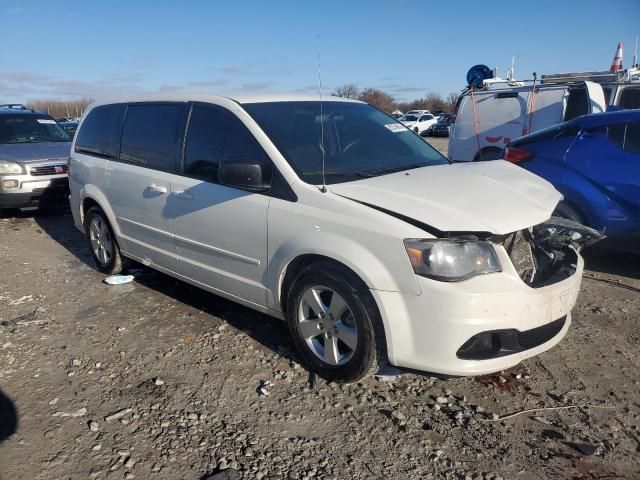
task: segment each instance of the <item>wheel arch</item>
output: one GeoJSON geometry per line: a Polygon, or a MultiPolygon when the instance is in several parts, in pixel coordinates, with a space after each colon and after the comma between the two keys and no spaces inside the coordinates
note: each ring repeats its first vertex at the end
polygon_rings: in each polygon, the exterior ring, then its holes
{"type": "Polygon", "coordinates": [[[310,266],[317,263],[325,263],[344,270],[357,281],[359,281],[364,288],[368,289],[369,285],[361,277],[357,272],[344,263],[331,257],[322,254],[310,253],[305,253],[295,257],[286,264],[280,274],[278,284],[277,297],[284,313],[286,306],[286,299],[296,279],[300,273],[310,266]]]}
{"type": "Polygon", "coordinates": [[[113,230],[117,237],[120,237],[120,232],[118,223],[117,223],[115,214],[111,208],[106,196],[96,187],[90,184],[89,184],[82,187],[79,211],[81,224],[84,225],[84,222],[86,214],[91,207],[96,206],[100,208],[105,214],[113,230]]]}

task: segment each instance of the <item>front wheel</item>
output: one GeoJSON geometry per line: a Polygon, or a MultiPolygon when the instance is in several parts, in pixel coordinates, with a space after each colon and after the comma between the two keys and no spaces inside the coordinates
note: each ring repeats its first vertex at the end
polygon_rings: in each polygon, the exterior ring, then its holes
{"type": "Polygon", "coordinates": [[[120,274],[124,269],[124,263],[112,229],[103,211],[99,207],[95,207],[90,208],[85,217],[85,231],[91,255],[98,270],[109,275],[120,274]]]}
{"type": "Polygon", "coordinates": [[[384,358],[384,335],[378,311],[374,301],[365,285],[348,272],[332,265],[316,264],[307,268],[295,281],[288,296],[286,309],[288,325],[294,344],[308,366],[325,379],[346,382],[353,382],[377,371],[384,358]]]}

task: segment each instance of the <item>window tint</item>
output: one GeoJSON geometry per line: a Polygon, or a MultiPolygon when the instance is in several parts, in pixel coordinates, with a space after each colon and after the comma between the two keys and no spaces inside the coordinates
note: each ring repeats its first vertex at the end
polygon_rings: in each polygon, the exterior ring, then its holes
{"type": "Polygon", "coordinates": [[[176,163],[179,141],[185,110],[185,106],[181,104],[132,104],[128,106],[121,141],[120,160],[151,168],[168,171],[174,171],[176,163]]]}
{"type": "Polygon", "coordinates": [[[569,120],[588,113],[588,94],[586,88],[574,88],[570,90],[565,111],[565,121],[569,120]]]}
{"type": "Polygon", "coordinates": [[[83,123],[77,138],[75,146],[75,151],[101,156],[107,158],[113,158],[117,152],[118,143],[125,106],[124,104],[115,104],[96,107],[90,111],[83,123]]]}
{"type": "Polygon", "coordinates": [[[610,104],[611,97],[612,91],[612,87],[604,87],[603,85],[603,91],[605,99],[605,104],[608,105],[610,104]]]}
{"type": "MultiPolygon", "coordinates": [[[[217,183],[219,167],[221,163],[237,163],[270,165],[270,160],[252,135],[240,121],[232,114],[221,109],[198,106],[194,106],[192,112],[190,121],[184,160],[184,166],[183,173],[217,183]]],[[[266,168],[264,172],[266,176],[265,181],[270,182],[270,168],[266,168]]]]}
{"type": "Polygon", "coordinates": [[[607,127],[607,135],[610,140],[620,148],[622,149],[624,145],[624,141],[625,131],[626,124],[618,124],[607,127]]]}
{"type": "Polygon", "coordinates": [[[624,149],[629,152],[634,153],[640,153],[640,122],[635,122],[627,124],[625,140],[624,149]]]}
{"type": "Polygon", "coordinates": [[[54,142],[70,142],[70,139],[61,127],[57,124],[55,120],[47,115],[21,114],[15,115],[4,115],[0,116],[0,144],[4,144],[54,142]]]}
{"type": "Polygon", "coordinates": [[[625,109],[636,109],[640,108],[640,88],[636,87],[627,87],[622,90],[619,101],[619,106],[625,109]]]}
{"type": "Polygon", "coordinates": [[[520,139],[517,139],[510,143],[511,146],[524,145],[531,143],[541,142],[554,140],[559,138],[574,137],[579,132],[579,128],[572,124],[562,123],[564,124],[554,125],[525,136],[520,139]]]}

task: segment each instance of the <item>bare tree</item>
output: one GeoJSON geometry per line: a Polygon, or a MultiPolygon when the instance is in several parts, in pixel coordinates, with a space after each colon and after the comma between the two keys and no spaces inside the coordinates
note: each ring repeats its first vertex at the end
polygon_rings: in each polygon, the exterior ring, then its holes
{"type": "Polygon", "coordinates": [[[349,83],[335,89],[332,93],[332,95],[340,97],[355,99],[358,98],[360,92],[358,87],[354,83],[349,83]]]}
{"type": "Polygon", "coordinates": [[[38,100],[27,103],[27,107],[40,111],[45,112],[55,118],[61,118],[80,117],[88,105],[94,101],[88,98],[84,98],[79,100],[38,100]]]}
{"type": "Polygon", "coordinates": [[[447,99],[448,108],[446,109],[450,112],[453,112],[459,96],[460,95],[454,92],[452,92],[448,94],[447,99]]]}
{"type": "Polygon", "coordinates": [[[364,88],[358,96],[359,100],[363,101],[375,106],[384,111],[391,112],[396,109],[396,104],[395,100],[392,96],[381,90],[373,88],[364,88]]]}

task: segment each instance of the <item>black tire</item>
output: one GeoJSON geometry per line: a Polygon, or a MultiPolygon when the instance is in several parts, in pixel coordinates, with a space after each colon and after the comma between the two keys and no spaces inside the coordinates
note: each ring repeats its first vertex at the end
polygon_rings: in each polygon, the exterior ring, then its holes
{"type": "Polygon", "coordinates": [[[570,204],[562,200],[557,206],[552,215],[555,216],[574,221],[581,224],[586,225],[583,215],[579,212],[577,208],[570,204]]]}
{"type": "Polygon", "coordinates": [[[503,157],[503,149],[495,147],[487,147],[478,152],[474,158],[474,161],[484,161],[495,160],[499,159],[503,157]]]}
{"type": "Polygon", "coordinates": [[[379,312],[374,300],[365,284],[357,277],[345,268],[341,268],[331,263],[319,262],[306,267],[293,282],[286,301],[286,317],[293,342],[304,361],[315,373],[328,380],[342,382],[354,382],[374,373],[386,362],[386,353],[384,331],[379,312]],[[337,293],[343,298],[352,314],[349,318],[354,322],[357,330],[357,345],[349,360],[341,365],[332,365],[319,358],[307,344],[300,331],[299,314],[303,295],[315,286],[325,286],[337,293]]]}
{"type": "Polygon", "coordinates": [[[415,128],[413,129],[416,134],[419,134],[419,129],[417,127],[413,127],[415,128]]]}
{"type": "Polygon", "coordinates": [[[91,256],[98,270],[103,273],[110,275],[120,274],[126,270],[126,259],[122,257],[119,246],[115,237],[111,226],[106,216],[100,207],[92,206],[86,214],[84,222],[85,234],[91,256]],[[94,220],[98,220],[104,224],[110,243],[108,259],[104,261],[98,257],[92,244],[90,229],[91,225],[94,220]]]}

